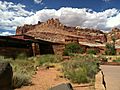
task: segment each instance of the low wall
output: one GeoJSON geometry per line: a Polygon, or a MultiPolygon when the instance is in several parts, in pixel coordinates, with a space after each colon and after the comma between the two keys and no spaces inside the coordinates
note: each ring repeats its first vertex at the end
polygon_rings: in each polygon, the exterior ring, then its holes
{"type": "Polygon", "coordinates": [[[120,63],[116,62],[102,62],[101,65],[115,65],[120,66],[120,63]]]}

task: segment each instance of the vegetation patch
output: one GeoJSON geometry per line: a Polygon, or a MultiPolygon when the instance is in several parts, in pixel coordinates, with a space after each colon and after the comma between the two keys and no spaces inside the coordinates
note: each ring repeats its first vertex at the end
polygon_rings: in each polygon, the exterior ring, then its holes
{"type": "Polygon", "coordinates": [[[95,54],[99,53],[99,51],[94,49],[88,49],[87,52],[87,54],[92,54],[97,55],[95,54]]]}
{"type": "Polygon", "coordinates": [[[13,75],[12,86],[15,90],[15,88],[19,88],[23,86],[30,85],[32,83],[31,80],[32,76],[35,72],[36,66],[35,61],[32,59],[27,58],[25,59],[21,59],[19,58],[18,60],[18,58],[14,60],[15,59],[9,58],[5,58],[2,56],[0,56],[0,61],[3,62],[9,62],[11,64],[13,71],[13,75]]]}
{"type": "Polygon", "coordinates": [[[106,49],[105,54],[108,55],[116,55],[116,51],[115,46],[116,45],[107,43],[106,45],[106,49]]]}
{"type": "Polygon", "coordinates": [[[113,60],[113,62],[117,62],[120,63],[120,57],[115,60],[113,60]]]}
{"type": "Polygon", "coordinates": [[[38,57],[36,61],[38,61],[37,65],[40,66],[44,65],[45,64],[54,63],[58,63],[62,61],[63,60],[62,56],[55,55],[51,55],[47,54],[49,55],[42,55],[39,57],[38,57]]]}
{"type": "Polygon", "coordinates": [[[82,53],[80,54],[84,53],[85,49],[84,51],[84,47],[83,49],[78,43],[70,43],[66,45],[64,50],[63,55],[67,56],[71,56],[73,52],[74,53],[82,53]]]}
{"type": "Polygon", "coordinates": [[[25,58],[24,59],[20,58],[16,58],[15,60],[11,58],[7,59],[3,57],[0,57],[1,59],[1,61],[8,62],[12,65],[13,71],[13,82],[12,87],[15,88],[20,88],[20,87],[32,84],[31,79],[33,74],[35,74],[36,67],[40,66],[51,67],[58,67],[59,70],[62,70],[63,73],[65,78],[69,79],[71,82],[76,83],[88,83],[92,81],[94,81],[95,75],[98,71],[98,58],[97,58],[92,55],[80,55],[76,53],[77,54],[72,54],[74,55],[70,57],[70,60],[63,61],[63,57],[62,56],[54,55],[43,55],[35,57],[25,58]]]}
{"type": "Polygon", "coordinates": [[[12,86],[15,90],[15,88],[19,88],[23,86],[27,86],[31,84],[32,82],[31,81],[31,77],[29,75],[22,73],[17,72],[15,73],[14,73],[12,82],[12,86]]]}
{"type": "MultiPolygon", "coordinates": [[[[89,58],[90,60],[89,56],[88,59],[84,60],[84,56],[82,61],[81,59],[78,60],[71,60],[67,62],[65,62],[61,65],[63,65],[63,69],[62,70],[64,74],[64,76],[70,80],[71,82],[76,83],[87,83],[93,81],[95,78],[96,73],[99,71],[98,61],[92,61],[94,60],[90,61],[91,60],[88,61],[89,58]]],[[[92,58],[94,57],[90,57],[92,58]]]]}

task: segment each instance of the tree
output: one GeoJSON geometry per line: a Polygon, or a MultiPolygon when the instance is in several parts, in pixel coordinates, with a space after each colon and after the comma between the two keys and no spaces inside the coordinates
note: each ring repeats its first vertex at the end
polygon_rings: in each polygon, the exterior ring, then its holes
{"type": "Polygon", "coordinates": [[[112,43],[107,43],[106,45],[106,49],[105,54],[108,55],[115,55],[116,54],[115,43],[116,41],[115,34],[115,32],[111,38],[112,39],[112,43]]]}
{"type": "Polygon", "coordinates": [[[115,55],[116,53],[115,45],[113,44],[111,44],[107,43],[106,45],[106,49],[105,54],[108,55],[115,55]]]}

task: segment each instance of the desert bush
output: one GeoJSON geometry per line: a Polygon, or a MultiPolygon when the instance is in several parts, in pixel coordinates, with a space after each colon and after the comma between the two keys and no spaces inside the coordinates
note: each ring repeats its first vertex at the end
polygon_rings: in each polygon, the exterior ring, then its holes
{"type": "Polygon", "coordinates": [[[116,62],[120,63],[120,60],[113,60],[113,62],[116,62]]]}
{"type": "Polygon", "coordinates": [[[91,81],[92,80],[94,80],[95,76],[99,69],[98,70],[98,65],[96,61],[93,62],[92,60],[92,62],[84,60],[83,61],[77,60],[72,60],[68,62],[65,62],[61,65],[63,65],[63,69],[62,70],[64,74],[64,76],[70,80],[74,83],[87,83],[91,81]]]}
{"type": "Polygon", "coordinates": [[[30,78],[31,77],[26,74],[18,72],[17,72],[15,73],[14,73],[12,81],[12,86],[15,90],[15,88],[21,88],[19,87],[30,85],[32,83],[30,78]]]}
{"type": "Polygon", "coordinates": [[[31,83],[31,79],[32,75],[36,72],[35,71],[36,66],[34,65],[36,65],[34,60],[32,59],[33,60],[26,59],[28,60],[24,59],[21,59],[23,60],[17,59],[13,60],[12,58],[6,58],[2,57],[2,60],[1,58],[0,62],[9,62],[11,64],[13,71],[13,81],[12,79],[13,83],[12,85],[14,85],[11,87],[16,88],[18,88],[25,85],[29,85],[31,83]]]}
{"type": "Polygon", "coordinates": [[[61,61],[62,61],[62,57],[57,55],[41,55],[41,56],[37,58],[38,64],[39,65],[41,66],[42,65],[46,63],[57,63],[61,61]]]}
{"type": "Polygon", "coordinates": [[[66,48],[63,52],[63,56],[74,56],[74,53],[70,53],[66,48]]]}
{"type": "Polygon", "coordinates": [[[87,52],[87,54],[92,54],[96,55],[99,51],[94,49],[88,49],[87,52]]]}
{"type": "Polygon", "coordinates": [[[35,61],[34,60],[30,60],[26,59],[28,60],[24,59],[26,60],[22,59],[24,60],[17,59],[15,60],[13,60],[10,62],[13,68],[13,75],[14,73],[13,78],[13,88],[20,88],[22,86],[30,85],[32,83],[31,80],[32,75],[35,74],[36,66],[35,65],[35,61]]]}
{"type": "Polygon", "coordinates": [[[66,76],[64,76],[72,81],[70,82],[77,83],[88,83],[89,82],[89,78],[88,80],[86,69],[80,68],[78,68],[78,69],[66,72],[66,76]]]}
{"type": "Polygon", "coordinates": [[[63,55],[66,56],[70,56],[70,54],[68,50],[66,48],[63,52],[63,55]]]}
{"type": "Polygon", "coordinates": [[[120,64],[120,57],[115,60],[112,61],[114,62],[119,62],[120,64]]]}
{"type": "Polygon", "coordinates": [[[16,59],[23,60],[27,59],[28,57],[25,53],[21,53],[17,55],[16,59]]]}
{"type": "Polygon", "coordinates": [[[107,43],[106,46],[105,54],[108,55],[115,55],[116,53],[115,45],[113,44],[111,44],[107,43]]]}
{"type": "Polygon", "coordinates": [[[105,56],[101,55],[96,57],[100,60],[98,61],[104,62],[108,62],[108,58],[105,56]]]}
{"type": "Polygon", "coordinates": [[[71,60],[75,60],[86,61],[98,61],[99,58],[95,57],[92,55],[91,54],[85,55],[76,54],[75,56],[75,53],[73,57],[71,57],[71,60]]]}
{"type": "Polygon", "coordinates": [[[0,60],[1,60],[5,59],[4,56],[0,56],[0,60]]]}
{"type": "Polygon", "coordinates": [[[84,50],[79,44],[75,43],[70,43],[66,45],[64,51],[63,55],[69,56],[71,53],[82,53],[80,54],[84,53],[84,50]]]}
{"type": "Polygon", "coordinates": [[[35,62],[36,61],[30,60],[17,60],[19,59],[12,61],[11,64],[13,68],[14,73],[15,72],[24,73],[32,76],[35,72],[36,67],[35,62]]]}

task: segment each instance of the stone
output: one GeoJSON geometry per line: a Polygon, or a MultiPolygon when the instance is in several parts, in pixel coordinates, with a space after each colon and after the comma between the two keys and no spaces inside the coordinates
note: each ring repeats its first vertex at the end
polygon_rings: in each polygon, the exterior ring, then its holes
{"type": "Polygon", "coordinates": [[[64,84],[66,83],[62,83],[62,84],[55,86],[49,89],[50,90],[73,90],[72,85],[69,83],[64,84]]]}
{"type": "Polygon", "coordinates": [[[0,90],[12,90],[12,78],[13,74],[11,65],[8,63],[6,62],[2,63],[4,62],[0,62],[0,90]]]}
{"type": "Polygon", "coordinates": [[[106,89],[103,83],[104,79],[104,75],[103,75],[102,71],[100,71],[96,74],[95,79],[95,90],[106,90],[106,89]]]}
{"type": "MultiPolygon", "coordinates": [[[[18,26],[16,30],[16,35],[22,35],[29,31],[34,29],[36,25],[30,25],[26,24],[23,26],[18,26]]],[[[37,25],[41,24],[40,23],[39,21],[37,25]]]]}

